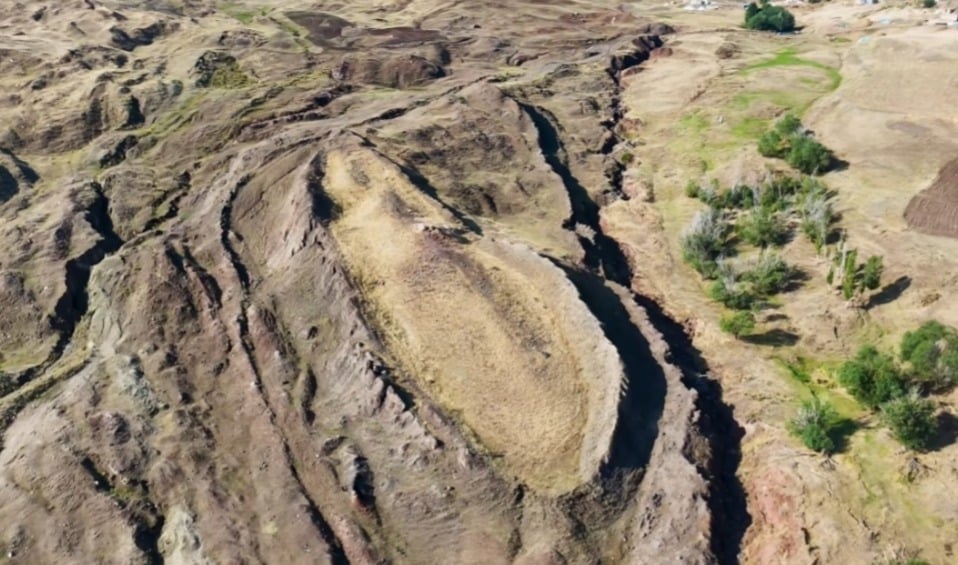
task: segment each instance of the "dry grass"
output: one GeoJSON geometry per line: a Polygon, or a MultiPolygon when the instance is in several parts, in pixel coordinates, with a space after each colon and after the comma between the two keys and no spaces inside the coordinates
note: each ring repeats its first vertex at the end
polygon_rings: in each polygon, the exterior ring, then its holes
{"type": "Polygon", "coordinates": [[[559,269],[524,247],[449,234],[458,225],[444,210],[410,184],[396,169],[365,149],[328,156],[326,185],[331,197],[343,208],[332,229],[370,310],[403,367],[471,430],[488,452],[500,457],[506,468],[537,489],[555,493],[566,492],[591,477],[608,447],[622,373],[616,353],[559,269]]]}

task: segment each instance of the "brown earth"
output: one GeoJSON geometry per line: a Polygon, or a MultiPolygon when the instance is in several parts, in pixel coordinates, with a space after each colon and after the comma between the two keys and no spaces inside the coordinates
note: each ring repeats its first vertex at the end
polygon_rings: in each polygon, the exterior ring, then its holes
{"type": "Polygon", "coordinates": [[[958,237],[958,158],[946,164],[941,170],[932,185],[913,198],[904,212],[904,216],[910,227],[920,232],[932,235],[958,237]]]}
{"type": "MultiPolygon", "coordinates": [[[[731,98],[753,86],[766,96],[731,118],[766,121],[781,111],[768,91],[792,79],[798,101],[851,121],[840,104],[861,101],[873,58],[843,60],[852,80],[822,101],[821,77],[808,67],[796,78],[779,68],[761,77],[742,70],[788,39],[736,31],[738,7],[692,14],[678,8],[587,0],[497,2],[414,0],[392,2],[91,0],[0,2],[0,395],[0,563],[752,563],[865,562],[887,556],[892,535],[907,549],[926,542],[936,558],[952,543],[939,526],[955,509],[941,500],[919,518],[904,504],[860,502],[879,491],[895,502],[949,488],[952,458],[942,449],[912,488],[869,471],[894,455],[885,436],[828,461],[814,459],[783,431],[789,391],[769,353],[716,333],[717,312],[676,257],[676,227],[690,212],[679,183],[708,160],[724,174],[747,159],[741,137],[709,155],[710,128],[688,118],[688,112],[725,112],[731,98]]],[[[854,332],[855,320],[813,287],[788,306],[789,327],[812,337],[837,324],[854,332]],[[800,314],[809,303],[827,303],[825,314],[800,314]]],[[[832,6],[802,14],[810,23],[804,48],[829,66],[851,47],[830,43],[832,6]]],[[[946,123],[896,116],[894,132],[947,132],[946,123]]],[[[815,128],[858,171],[873,165],[836,140],[828,121],[815,128]]],[[[817,352],[844,352],[853,343],[811,339],[817,352]]]]}
{"type": "Polygon", "coordinates": [[[518,4],[501,13],[463,1],[436,12],[420,1],[379,9],[287,2],[280,11],[252,3],[145,4],[79,1],[24,10],[8,5],[4,40],[4,146],[0,161],[0,231],[7,251],[0,260],[3,446],[0,456],[0,548],[9,562],[556,562],[677,560],[704,563],[737,553],[744,498],[721,490],[735,479],[725,450],[736,449],[710,426],[732,420],[704,377],[669,360],[688,342],[667,343],[662,332],[672,327],[628,289],[629,267],[599,226],[596,201],[620,196],[620,169],[615,161],[617,73],[646,59],[661,42],[644,20],[609,9],[582,11],[574,4],[518,4]]]}

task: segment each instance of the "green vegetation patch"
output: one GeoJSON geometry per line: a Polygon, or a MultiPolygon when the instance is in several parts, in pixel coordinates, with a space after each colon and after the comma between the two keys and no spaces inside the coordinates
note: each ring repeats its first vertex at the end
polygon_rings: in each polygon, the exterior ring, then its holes
{"type": "Polygon", "coordinates": [[[257,9],[238,3],[229,2],[218,5],[219,10],[235,19],[245,25],[251,24],[254,18],[258,16],[266,16],[269,10],[265,7],[257,9]]]}
{"type": "Polygon", "coordinates": [[[819,70],[827,76],[829,80],[827,84],[827,91],[832,91],[836,89],[840,86],[842,79],[841,73],[836,69],[822,63],[808,59],[798,57],[794,48],[784,48],[768,59],[754,63],[744,68],[741,72],[746,74],[760,70],[779,67],[798,66],[808,67],[819,70]]]}

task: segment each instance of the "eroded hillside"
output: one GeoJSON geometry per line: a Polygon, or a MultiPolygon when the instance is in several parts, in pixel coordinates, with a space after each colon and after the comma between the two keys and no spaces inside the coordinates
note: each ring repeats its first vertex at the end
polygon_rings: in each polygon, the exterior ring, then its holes
{"type": "Polygon", "coordinates": [[[651,315],[629,288],[631,268],[599,224],[598,205],[622,196],[619,89],[621,72],[648,59],[671,29],[614,10],[535,4],[495,8],[471,3],[353,7],[290,4],[282,9],[240,5],[79,2],[8,6],[4,44],[4,155],[3,362],[2,544],[11,561],[233,562],[582,562],[594,559],[648,561],[651,557],[706,563],[736,552],[743,522],[719,522],[726,506],[740,511],[745,501],[719,491],[734,471],[725,440],[708,426],[729,417],[698,367],[676,365],[671,350],[691,346],[663,339],[660,314],[651,315]]]}
{"type": "MultiPolygon", "coordinates": [[[[895,534],[907,549],[934,538],[949,505],[906,535],[909,513],[891,505],[876,526],[864,492],[891,484],[840,458],[812,461],[782,434],[784,385],[769,353],[715,336],[713,314],[678,261],[674,224],[687,215],[678,177],[701,166],[720,175],[741,164],[749,132],[792,107],[806,109],[839,87],[832,74],[814,74],[846,64],[817,19],[802,47],[822,59],[797,77],[762,76],[749,84],[796,84],[789,97],[728,104],[753,62],[785,40],[736,30],[736,9],[685,16],[680,10],[594,1],[213,2],[213,0],[0,2],[0,242],[0,424],[0,549],[8,562],[333,563],[664,563],[861,561],[886,555],[895,534]],[[701,116],[732,127],[742,118],[747,135],[715,142],[701,116]]],[[[852,313],[827,314],[792,317],[816,352],[844,351],[852,345],[815,342],[820,328],[856,328],[852,313]]],[[[811,112],[840,114],[840,99],[824,99],[811,112]]],[[[812,288],[790,307],[829,300],[812,288]]],[[[950,459],[941,454],[933,477],[944,480],[950,459]]],[[[945,539],[929,555],[948,552],[945,539]]]]}

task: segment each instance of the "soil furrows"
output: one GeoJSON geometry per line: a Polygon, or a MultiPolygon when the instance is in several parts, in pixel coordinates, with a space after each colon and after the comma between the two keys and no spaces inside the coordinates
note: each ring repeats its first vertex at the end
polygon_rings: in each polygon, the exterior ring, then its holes
{"type": "Polygon", "coordinates": [[[230,191],[220,214],[220,242],[237,279],[240,287],[240,298],[235,318],[240,345],[253,377],[255,387],[263,402],[268,420],[280,438],[284,463],[308,505],[307,510],[310,520],[327,545],[331,562],[336,565],[348,563],[342,544],[333,531],[317,505],[312,495],[303,482],[283,427],[277,423],[276,411],[265,388],[249,326],[249,313],[252,307],[250,300],[251,279],[249,271],[231,242],[233,211],[234,204],[241,191],[249,182],[252,177],[248,174],[240,178],[230,191]]]}
{"type": "Polygon", "coordinates": [[[94,244],[80,255],[67,261],[65,266],[64,291],[57,301],[50,319],[50,325],[57,334],[57,339],[46,360],[39,365],[26,370],[11,379],[12,389],[3,394],[7,394],[27,384],[53,366],[72,342],[77,327],[89,308],[88,287],[92,270],[108,256],[119,250],[123,242],[115,232],[109,210],[110,203],[97,182],[91,182],[86,186],[92,194],[91,200],[83,212],[83,218],[99,237],[94,244]]]}
{"type": "MultiPolygon", "coordinates": [[[[273,231],[273,238],[296,242],[293,253],[274,266],[285,274],[283,284],[295,284],[300,277],[320,277],[315,292],[340,305],[323,315],[343,320],[323,329],[313,325],[279,328],[280,320],[299,320],[301,315],[291,315],[283,301],[275,306],[282,315],[268,316],[278,326],[264,334],[259,315],[251,318],[257,335],[273,335],[273,345],[258,346],[255,351],[273,371],[286,372],[294,395],[301,389],[300,409],[278,418],[287,423],[290,443],[301,453],[309,450],[310,441],[303,428],[304,419],[315,432],[331,433],[348,421],[350,425],[326,442],[323,452],[340,459],[342,446],[356,446],[360,455],[369,469],[377,495],[375,507],[357,513],[357,520],[365,523],[368,510],[374,512],[373,528],[381,520],[382,532],[368,531],[386,556],[411,546],[421,558],[439,553],[423,553],[420,540],[428,524],[437,551],[463,552],[460,525],[450,529],[447,523],[458,524],[459,498],[429,502],[429,513],[412,522],[397,519],[397,512],[421,512],[408,507],[407,497],[399,498],[397,490],[418,492],[430,499],[423,489],[432,490],[448,480],[435,469],[450,465],[446,458],[457,451],[467,449],[461,439],[457,439],[448,422],[438,420],[438,411],[397,386],[389,370],[368,348],[378,348],[375,338],[365,333],[346,275],[337,265],[335,243],[324,233],[326,224],[336,217],[335,207],[321,188],[324,171],[321,155],[308,160],[293,192],[276,202],[290,202],[301,219],[286,228],[273,231]],[[297,369],[305,377],[293,375],[289,367],[315,358],[317,347],[333,347],[323,365],[297,369]],[[329,408],[346,399],[357,408],[346,412],[348,419],[337,422],[329,408]],[[389,448],[387,439],[373,429],[398,425],[390,440],[405,445],[401,453],[389,448]],[[342,323],[347,327],[358,323],[349,333],[330,341],[328,332],[342,323]],[[430,428],[442,432],[442,442],[430,436],[419,419],[432,420],[430,428]],[[266,352],[275,349],[285,351],[279,368],[266,352]],[[319,271],[301,271],[306,264],[323,265],[319,271]],[[305,382],[299,385],[291,384],[304,377],[305,382]],[[396,475],[397,465],[406,470],[396,475]],[[303,356],[296,349],[313,354],[303,356]],[[436,452],[436,445],[446,448],[436,452]]],[[[441,488],[441,492],[458,493],[463,496],[484,484],[487,479],[471,484],[478,470],[468,470],[465,483],[456,481],[441,488]]],[[[248,209],[238,219],[240,228],[255,233],[257,223],[271,220],[246,216],[248,209]]],[[[289,295],[265,280],[262,291],[278,297],[289,295]]],[[[335,508],[338,504],[326,488],[315,492],[335,508]]],[[[363,545],[346,529],[344,546],[363,545]]],[[[273,388],[272,396],[283,395],[273,376],[266,388],[273,388]]],[[[262,260],[254,246],[249,248],[257,263],[262,260]]],[[[348,477],[354,467],[348,464],[340,473],[348,477]]],[[[311,476],[322,475],[322,468],[311,467],[311,476]]],[[[341,518],[337,517],[334,528],[344,532],[341,518]]],[[[285,182],[270,189],[284,191],[285,182]]],[[[260,196],[250,193],[249,201],[257,201],[260,196]]],[[[265,189],[254,179],[254,190],[265,189]]],[[[287,245],[280,241],[265,248],[287,245]]],[[[481,464],[478,460],[469,464],[470,469],[481,464]]]]}

